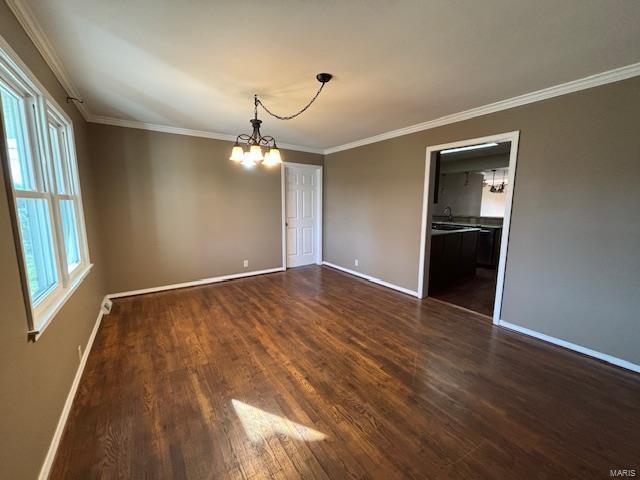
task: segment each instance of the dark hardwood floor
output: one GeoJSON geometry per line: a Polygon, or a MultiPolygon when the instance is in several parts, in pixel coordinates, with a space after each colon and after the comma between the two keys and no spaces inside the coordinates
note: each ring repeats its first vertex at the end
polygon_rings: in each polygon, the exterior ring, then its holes
{"type": "Polygon", "coordinates": [[[475,275],[461,279],[448,287],[437,290],[429,293],[429,295],[437,299],[475,311],[484,315],[492,316],[495,300],[497,275],[497,271],[491,268],[477,267],[475,275]]]}
{"type": "Polygon", "coordinates": [[[170,479],[351,478],[528,479],[609,478],[609,468],[640,468],[640,375],[468,318],[473,315],[434,301],[421,301],[326,268],[314,266],[224,283],[117,300],[99,329],[51,474],[52,479],[130,478],[170,479]]]}

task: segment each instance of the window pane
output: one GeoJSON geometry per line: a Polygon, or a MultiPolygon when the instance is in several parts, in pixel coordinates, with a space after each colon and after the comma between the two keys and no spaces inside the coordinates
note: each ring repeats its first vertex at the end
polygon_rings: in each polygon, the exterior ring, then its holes
{"type": "Polygon", "coordinates": [[[67,194],[68,192],[65,183],[65,177],[63,173],[64,163],[61,153],[61,145],[58,130],[55,126],[49,125],[49,135],[50,137],[56,182],[56,192],[60,194],[67,194]]]}
{"type": "Polygon", "coordinates": [[[0,97],[2,101],[2,108],[3,122],[6,134],[7,151],[9,159],[12,178],[15,189],[22,190],[35,190],[36,185],[35,178],[26,136],[26,127],[24,118],[22,114],[22,100],[0,85],[0,97]]]}
{"type": "Polygon", "coordinates": [[[80,253],[78,237],[78,230],[76,221],[75,202],[74,200],[61,200],[60,205],[63,233],[64,238],[68,272],[70,272],[76,268],[80,263],[80,253]]]}
{"type": "Polygon", "coordinates": [[[17,203],[20,228],[25,256],[25,263],[32,303],[36,303],[40,299],[57,283],[56,259],[53,247],[53,240],[49,209],[47,200],[38,198],[18,198],[17,203]]]}
{"type": "Polygon", "coordinates": [[[67,140],[67,134],[65,128],[59,128],[59,140],[61,147],[65,169],[67,181],[67,186],[68,194],[77,194],[76,188],[74,185],[75,172],[72,170],[71,159],[71,154],[69,151],[67,140]]]}

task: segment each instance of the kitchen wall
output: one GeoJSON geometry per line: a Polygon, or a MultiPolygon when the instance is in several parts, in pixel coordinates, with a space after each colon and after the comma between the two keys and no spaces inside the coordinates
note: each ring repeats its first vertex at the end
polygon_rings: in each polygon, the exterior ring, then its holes
{"type": "Polygon", "coordinates": [[[440,173],[456,173],[470,171],[483,171],[500,168],[509,167],[509,153],[502,153],[470,158],[448,159],[449,155],[443,155],[441,163],[440,173]]]}
{"type": "Polygon", "coordinates": [[[481,214],[481,209],[483,193],[483,182],[484,178],[482,174],[472,172],[467,175],[466,173],[452,173],[440,175],[438,203],[434,204],[434,215],[444,214],[445,207],[450,207],[453,215],[479,217],[481,214]]]}
{"type": "Polygon", "coordinates": [[[59,104],[73,120],[90,255],[95,266],[35,344],[27,341],[27,321],[9,212],[9,205],[4,181],[0,181],[0,457],[0,477],[7,479],[35,479],[44,460],[79,364],[77,346],[81,345],[84,350],[98,314],[101,301],[106,291],[103,279],[101,254],[97,240],[99,236],[91,161],[87,141],[87,125],[74,106],[65,102],[66,94],[5,3],[0,0],[0,35],[14,50],[59,104]]]}
{"type": "Polygon", "coordinates": [[[506,192],[500,193],[491,192],[491,185],[487,185],[482,188],[481,210],[480,214],[484,217],[504,217],[506,205],[506,199],[507,197],[506,192]]]}
{"type": "MultiPolygon", "coordinates": [[[[98,179],[97,194],[108,291],[112,293],[173,284],[230,274],[275,268],[282,266],[281,225],[281,188],[280,169],[257,168],[249,170],[229,160],[232,142],[128,128],[91,124],[89,128],[91,149],[98,179]],[[249,267],[243,268],[243,259],[249,260],[249,267]]],[[[322,155],[284,150],[281,154],[284,162],[322,164],[322,155]]]]}
{"type": "Polygon", "coordinates": [[[331,154],[325,157],[324,232],[324,254],[325,260],[412,290],[417,288],[422,198],[426,146],[517,130],[521,131],[503,308],[503,320],[570,342],[640,364],[638,313],[640,309],[640,256],[636,253],[640,240],[640,187],[640,145],[637,120],[640,109],[640,78],[636,77],[496,113],[331,154]],[[560,181],[549,181],[549,171],[560,181]],[[354,258],[359,258],[359,267],[354,266],[354,258]]]}

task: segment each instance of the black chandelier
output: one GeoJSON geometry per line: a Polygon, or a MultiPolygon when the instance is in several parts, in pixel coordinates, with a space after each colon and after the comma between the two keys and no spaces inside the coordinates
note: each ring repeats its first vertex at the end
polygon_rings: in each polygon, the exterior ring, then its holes
{"type": "Polygon", "coordinates": [[[322,84],[314,96],[304,107],[294,114],[287,116],[281,116],[274,113],[269,110],[255,94],[254,97],[254,118],[250,120],[253,130],[251,135],[243,134],[238,135],[230,157],[231,161],[238,162],[247,168],[252,168],[261,163],[268,167],[278,165],[282,163],[281,157],[275,139],[271,136],[267,135],[263,136],[260,131],[262,121],[258,119],[258,106],[260,106],[270,115],[279,120],[289,120],[298,116],[308,109],[317,98],[323,89],[326,83],[332,79],[332,75],[328,73],[321,73],[316,76],[317,80],[322,84]],[[263,153],[263,148],[268,149],[267,154],[263,153]]]}
{"type": "Polygon", "coordinates": [[[493,174],[492,183],[490,188],[490,192],[492,193],[496,193],[501,194],[505,192],[505,172],[503,169],[502,174],[502,183],[498,186],[496,186],[495,177],[496,169],[492,170],[493,174]]]}

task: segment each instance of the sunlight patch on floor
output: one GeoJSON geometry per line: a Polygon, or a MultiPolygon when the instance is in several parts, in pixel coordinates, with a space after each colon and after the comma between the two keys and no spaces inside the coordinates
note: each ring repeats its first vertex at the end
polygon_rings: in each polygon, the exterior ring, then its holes
{"type": "Polygon", "coordinates": [[[327,436],[323,433],[287,419],[283,417],[266,412],[263,410],[252,406],[233,398],[231,402],[241,422],[246,434],[252,442],[258,442],[277,434],[285,435],[293,439],[311,442],[324,440],[327,436]]]}

